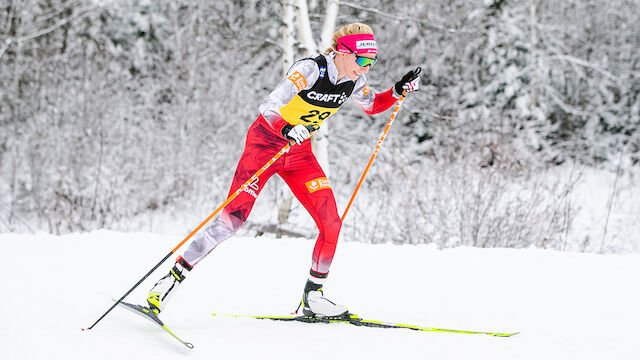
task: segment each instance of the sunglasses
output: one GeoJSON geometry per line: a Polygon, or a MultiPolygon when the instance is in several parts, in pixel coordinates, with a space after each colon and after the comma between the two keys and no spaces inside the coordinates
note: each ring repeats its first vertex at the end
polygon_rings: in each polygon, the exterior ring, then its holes
{"type": "Polygon", "coordinates": [[[371,58],[358,55],[343,43],[341,41],[341,45],[343,46],[353,54],[356,58],[356,62],[359,66],[363,67],[367,66],[371,66],[377,62],[377,54],[375,58],[371,58]]]}

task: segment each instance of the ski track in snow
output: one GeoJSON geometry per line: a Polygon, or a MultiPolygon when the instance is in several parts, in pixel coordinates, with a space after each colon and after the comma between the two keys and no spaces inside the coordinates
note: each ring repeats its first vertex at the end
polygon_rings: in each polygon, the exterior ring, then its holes
{"type": "MultiPolygon", "coordinates": [[[[596,255],[532,249],[493,249],[461,248],[441,250],[429,245],[410,246],[375,245],[347,242],[340,244],[324,294],[345,306],[363,318],[445,328],[502,332],[521,331],[511,339],[477,335],[418,332],[407,330],[361,328],[343,324],[282,323],[263,320],[215,317],[211,313],[288,315],[297,306],[308,271],[314,240],[237,237],[224,243],[192,271],[161,316],[169,328],[196,348],[189,350],[149,322],[117,307],[91,330],[82,332],[112,305],[112,298],[119,298],[182,239],[173,236],[144,233],[125,233],[102,230],[89,233],[58,236],[41,233],[35,235],[0,234],[0,245],[4,250],[3,300],[0,309],[0,359],[131,359],[140,357],[158,359],[361,359],[412,358],[437,359],[638,359],[637,341],[640,318],[640,289],[636,284],[640,268],[640,254],[620,255],[596,255]]],[[[148,290],[169,268],[173,259],[169,260],[126,299],[130,302],[142,303],[148,290]]]]}

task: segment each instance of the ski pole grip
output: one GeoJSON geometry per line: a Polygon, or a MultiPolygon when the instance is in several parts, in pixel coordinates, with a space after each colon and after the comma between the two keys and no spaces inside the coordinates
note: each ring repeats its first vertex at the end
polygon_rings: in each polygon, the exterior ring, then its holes
{"type": "MultiPolygon", "coordinates": [[[[420,73],[421,71],[421,67],[417,67],[413,72],[411,78],[408,80],[410,81],[414,80],[420,73]]],[[[408,93],[405,89],[401,94],[403,97],[407,95],[408,93]]]]}
{"type": "Polygon", "coordinates": [[[305,126],[310,133],[312,133],[320,129],[319,125],[315,124],[310,124],[305,126]]]}
{"type": "MultiPolygon", "coordinates": [[[[305,127],[310,133],[309,137],[307,139],[311,137],[315,131],[316,131],[319,129],[319,125],[315,124],[307,124],[309,125],[305,125],[305,127]]],[[[292,146],[296,145],[296,141],[294,140],[289,140],[289,145],[292,146]]]]}

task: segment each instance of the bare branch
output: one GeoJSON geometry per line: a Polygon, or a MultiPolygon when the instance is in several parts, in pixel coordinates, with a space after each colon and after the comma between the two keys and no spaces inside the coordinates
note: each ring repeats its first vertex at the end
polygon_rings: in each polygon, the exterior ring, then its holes
{"type": "Polygon", "coordinates": [[[580,110],[570,105],[565,103],[557,94],[557,90],[552,87],[548,85],[544,87],[548,92],[551,97],[556,103],[558,105],[562,108],[562,110],[573,115],[585,117],[588,117],[592,114],[580,110]]]}
{"type": "Polygon", "coordinates": [[[0,48],[0,57],[1,59],[7,49],[11,44],[12,43],[12,39],[11,38],[7,38],[4,42],[2,46],[2,48],[0,48]]]}
{"type": "Polygon", "coordinates": [[[376,9],[368,8],[353,3],[347,2],[342,2],[343,5],[359,10],[374,13],[380,16],[393,19],[404,21],[408,21],[417,22],[432,30],[443,32],[447,32],[452,33],[461,32],[460,30],[452,28],[448,28],[428,22],[426,20],[415,18],[390,14],[376,9]]]}
{"type": "Polygon", "coordinates": [[[613,81],[617,81],[617,77],[613,74],[602,68],[596,65],[581,59],[572,56],[566,55],[557,55],[549,58],[552,59],[556,59],[561,60],[589,68],[601,73],[611,80],[613,81]]]}
{"type": "Polygon", "coordinates": [[[30,34],[16,38],[13,42],[23,42],[31,40],[37,38],[46,34],[54,31],[62,26],[66,24],[82,18],[88,15],[93,11],[97,10],[97,7],[91,7],[73,11],[75,12],[68,17],[61,20],[57,23],[46,28],[42,29],[30,34]]]}

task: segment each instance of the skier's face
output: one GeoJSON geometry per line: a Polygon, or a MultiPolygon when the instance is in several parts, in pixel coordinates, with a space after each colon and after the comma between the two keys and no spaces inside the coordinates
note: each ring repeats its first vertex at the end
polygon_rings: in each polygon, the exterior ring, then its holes
{"type": "MultiPolygon", "coordinates": [[[[351,79],[355,81],[361,74],[365,74],[369,71],[370,65],[364,66],[360,66],[356,61],[356,56],[352,54],[338,54],[337,56],[341,57],[342,61],[341,62],[342,67],[342,71],[338,71],[343,73],[351,79]]],[[[371,59],[375,59],[375,55],[369,54],[358,55],[361,57],[366,57],[371,59]]],[[[335,64],[338,65],[338,63],[335,64]]]]}

